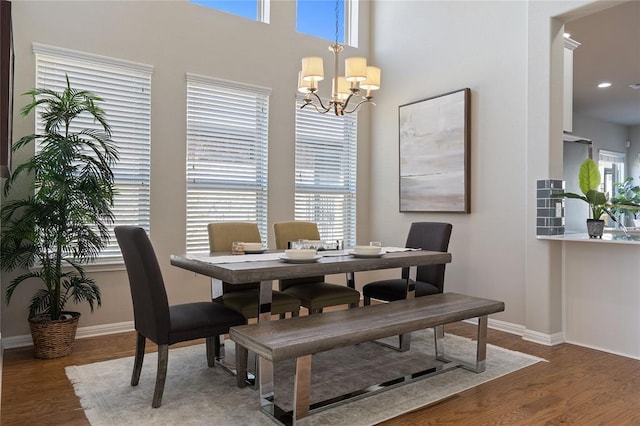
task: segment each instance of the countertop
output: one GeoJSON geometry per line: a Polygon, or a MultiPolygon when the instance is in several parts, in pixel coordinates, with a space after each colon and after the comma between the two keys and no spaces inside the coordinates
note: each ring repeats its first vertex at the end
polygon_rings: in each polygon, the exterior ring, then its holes
{"type": "Polygon", "coordinates": [[[589,238],[588,233],[580,233],[549,236],[537,236],[537,239],[542,240],[566,241],[575,242],[602,243],[617,244],[621,244],[640,245],[640,231],[634,230],[629,230],[629,238],[621,231],[617,230],[613,230],[609,232],[605,231],[601,239],[593,238],[589,238]]]}

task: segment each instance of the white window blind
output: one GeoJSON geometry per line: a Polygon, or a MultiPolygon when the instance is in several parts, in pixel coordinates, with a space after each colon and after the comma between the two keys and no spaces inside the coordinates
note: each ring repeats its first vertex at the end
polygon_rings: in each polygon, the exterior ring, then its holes
{"type": "MultiPolygon", "coordinates": [[[[34,43],[33,48],[36,58],[36,87],[62,91],[66,86],[66,74],[73,88],[90,91],[104,100],[98,105],[106,112],[106,119],[111,128],[113,141],[119,153],[119,160],[112,168],[116,190],[112,211],[115,217],[108,244],[99,255],[97,263],[118,259],[121,255],[113,230],[116,225],[137,225],[149,232],[150,211],[150,95],[152,66],[34,43]]],[[[99,125],[87,116],[85,121],[80,117],[75,120],[76,131],[82,128],[99,129],[99,125]]],[[[39,108],[36,112],[36,132],[43,132],[39,108]]]]}
{"type": "Polygon", "coordinates": [[[331,114],[320,114],[312,108],[296,109],[295,169],[295,220],[317,222],[322,240],[344,240],[345,247],[354,246],[356,241],[356,176],[357,116],[353,114],[338,116],[331,114]]]}
{"type": "Polygon", "coordinates": [[[187,74],[187,228],[186,252],[209,252],[207,225],[213,222],[236,221],[254,222],[258,224],[263,242],[267,243],[267,184],[268,114],[270,89],[201,76],[187,74]]]}

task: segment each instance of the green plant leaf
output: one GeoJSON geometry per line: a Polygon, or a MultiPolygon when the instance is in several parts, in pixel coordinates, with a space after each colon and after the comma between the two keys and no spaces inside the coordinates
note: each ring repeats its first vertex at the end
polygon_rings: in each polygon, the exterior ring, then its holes
{"type": "Polygon", "coordinates": [[[584,200],[582,201],[589,202],[585,196],[573,193],[565,193],[567,192],[560,194],[560,196],[568,198],[584,200]]]}
{"type": "Polygon", "coordinates": [[[586,195],[590,191],[599,189],[601,182],[601,176],[597,164],[592,159],[588,158],[582,162],[579,172],[579,185],[582,192],[586,195]]]}
{"type": "Polygon", "coordinates": [[[586,194],[587,201],[591,204],[596,205],[600,205],[604,206],[605,205],[607,201],[607,197],[606,196],[603,192],[593,190],[589,190],[586,194]]]}

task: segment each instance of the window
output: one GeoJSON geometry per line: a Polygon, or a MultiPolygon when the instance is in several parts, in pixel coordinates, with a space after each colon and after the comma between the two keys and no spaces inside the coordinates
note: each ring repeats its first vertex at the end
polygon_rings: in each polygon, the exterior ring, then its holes
{"type": "Polygon", "coordinates": [[[614,183],[621,182],[625,180],[625,154],[621,153],[603,150],[599,150],[598,164],[602,179],[602,192],[609,194],[610,197],[615,195],[614,183]]]}
{"type": "Polygon", "coordinates": [[[320,114],[311,108],[303,109],[297,108],[296,113],[295,169],[295,219],[314,222],[318,224],[322,240],[344,240],[345,247],[354,246],[356,242],[356,156],[357,134],[357,114],[338,116],[330,114],[320,114]]]}
{"type": "MultiPolygon", "coordinates": [[[[117,193],[114,198],[113,212],[115,217],[114,227],[118,225],[139,225],[149,232],[150,180],[150,95],[152,66],[33,43],[33,48],[36,58],[36,81],[37,87],[61,91],[66,85],[66,74],[74,88],[88,90],[101,97],[104,101],[99,105],[106,113],[106,117],[112,131],[112,139],[117,147],[120,159],[112,169],[117,193]]],[[[121,254],[112,229],[109,242],[97,259],[97,263],[120,258],[121,254]]],[[[40,112],[36,110],[36,131],[42,131],[40,112]]],[[[79,122],[79,126],[86,128],[95,126],[89,118],[85,123],[79,122]]]]}
{"type": "Polygon", "coordinates": [[[207,223],[222,221],[245,221],[257,223],[263,240],[267,242],[267,183],[268,113],[270,89],[188,74],[187,81],[187,232],[186,252],[209,252],[207,223]]]}
{"type": "Polygon", "coordinates": [[[336,41],[336,30],[338,35],[337,40],[339,44],[346,44],[350,46],[357,47],[358,43],[357,31],[358,27],[358,0],[319,1],[317,0],[296,0],[297,12],[297,31],[334,42],[336,41]],[[336,29],[336,15],[338,15],[337,24],[338,28],[336,29]]]}
{"type": "Polygon", "coordinates": [[[269,5],[270,0],[189,0],[190,2],[228,13],[253,20],[265,23],[269,23],[269,5]]]}

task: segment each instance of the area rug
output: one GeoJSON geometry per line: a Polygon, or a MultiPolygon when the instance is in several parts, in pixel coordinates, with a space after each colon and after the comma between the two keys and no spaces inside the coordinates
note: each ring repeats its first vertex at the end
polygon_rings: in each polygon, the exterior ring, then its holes
{"type": "MultiPolygon", "coordinates": [[[[71,382],[91,425],[225,425],[273,425],[272,421],[259,410],[259,396],[257,390],[236,387],[236,379],[220,367],[207,368],[203,344],[170,350],[168,371],[162,406],[156,409],[151,408],[157,358],[155,353],[146,354],[139,385],[135,388],[129,385],[133,364],[132,357],[66,368],[66,373],[71,382]]],[[[304,425],[372,425],[442,399],[543,360],[533,356],[489,345],[487,351],[486,371],[478,374],[460,368],[315,413],[297,424],[304,425]]],[[[312,366],[312,401],[342,394],[432,366],[434,361],[424,354],[433,354],[433,335],[431,329],[413,333],[410,352],[400,353],[374,343],[367,343],[314,355],[312,366]]],[[[275,365],[275,391],[278,404],[285,408],[290,407],[291,388],[294,368],[292,361],[275,365]]],[[[474,360],[476,342],[462,337],[447,334],[444,340],[447,355],[470,361],[474,360]]],[[[227,359],[233,359],[233,342],[225,343],[227,359]]]]}

